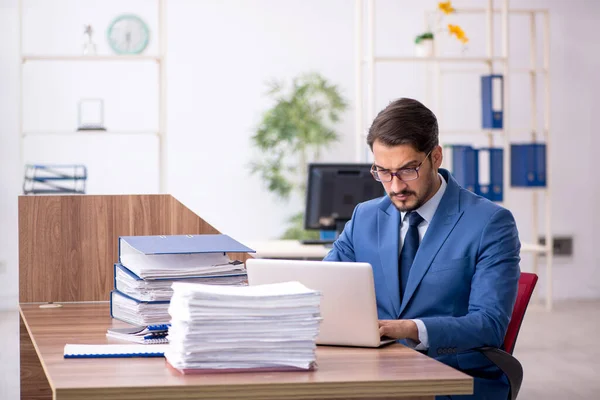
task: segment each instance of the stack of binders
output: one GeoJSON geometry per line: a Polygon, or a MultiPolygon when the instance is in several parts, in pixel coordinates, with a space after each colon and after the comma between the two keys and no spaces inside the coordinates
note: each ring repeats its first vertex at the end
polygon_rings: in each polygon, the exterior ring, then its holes
{"type": "Polygon", "coordinates": [[[168,309],[173,292],[172,288],[173,282],[202,283],[208,285],[247,286],[247,275],[243,262],[230,259],[227,253],[244,253],[255,252],[226,235],[219,234],[207,235],[144,236],[127,236],[119,238],[119,262],[114,265],[114,290],[110,293],[111,317],[138,326],[168,324],[170,320],[168,309]]]}
{"type": "Polygon", "coordinates": [[[25,173],[23,187],[23,194],[85,194],[86,190],[87,172],[86,166],[77,164],[71,165],[50,165],[28,164],[25,167],[25,173]]]}
{"type": "Polygon", "coordinates": [[[490,200],[499,202],[503,201],[503,148],[475,148],[469,145],[459,145],[455,144],[447,146],[444,154],[446,165],[450,166],[453,176],[462,187],[490,200]]]}

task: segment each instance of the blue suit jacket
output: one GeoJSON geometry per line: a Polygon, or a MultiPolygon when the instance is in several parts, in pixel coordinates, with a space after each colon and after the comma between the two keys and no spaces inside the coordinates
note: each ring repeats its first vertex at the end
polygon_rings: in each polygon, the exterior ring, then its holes
{"type": "MultiPolygon", "coordinates": [[[[387,196],[359,204],[355,209],[352,217],[325,260],[367,262],[372,264],[379,319],[421,319],[427,328],[429,343],[428,355],[455,368],[477,375],[481,372],[489,372],[493,377],[494,368],[487,358],[472,349],[483,346],[501,347],[515,302],[520,272],[519,263],[520,244],[514,218],[509,211],[460,187],[448,171],[440,169],[440,173],[448,183],[446,190],[416,254],[406,286],[406,292],[400,297],[398,270],[400,213],[387,196]]],[[[508,387],[500,382],[500,374],[495,375],[501,387],[485,388],[486,382],[475,380],[475,398],[495,398],[488,390],[505,392],[497,397],[506,399],[508,387]]]]}

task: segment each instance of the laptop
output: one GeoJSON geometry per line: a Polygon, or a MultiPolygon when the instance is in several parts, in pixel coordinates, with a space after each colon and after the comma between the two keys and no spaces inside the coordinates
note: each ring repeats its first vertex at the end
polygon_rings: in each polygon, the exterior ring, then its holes
{"type": "Polygon", "coordinates": [[[247,259],[246,264],[249,285],[277,283],[291,281],[297,281],[309,288],[321,292],[321,315],[323,319],[320,325],[320,332],[316,340],[316,344],[323,345],[354,346],[359,347],[378,347],[396,341],[392,339],[381,340],[379,333],[378,320],[372,268],[369,263],[262,259],[247,259]]]}

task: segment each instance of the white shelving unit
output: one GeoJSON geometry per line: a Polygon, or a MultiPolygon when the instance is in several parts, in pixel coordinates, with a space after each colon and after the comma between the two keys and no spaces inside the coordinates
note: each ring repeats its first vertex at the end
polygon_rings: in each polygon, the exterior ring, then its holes
{"type": "Polygon", "coordinates": [[[167,146],[166,123],[167,112],[166,93],[167,88],[166,67],[167,42],[166,37],[166,0],[156,0],[158,11],[158,31],[156,35],[158,42],[158,55],[82,55],[60,54],[24,54],[23,49],[23,4],[27,0],[18,0],[19,30],[20,78],[19,87],[19,135],[21,172],[25,163],[25,138],[30,136],[53,135],[91,135],[95,137],[121,135],[142,135],[158,137],[158,168],[159,174],[158,179],[160,193],[167,193],[167,146]],[[117,130],[97,131],[28,131],[24,130],[23,108],[26,100],[23,93],[24,67],[27,63],[44,62],[71,62],[75,63],[110,62],[116,61],[126,62],[157,63],[158,77],[156,84],[158,89],[158,131],[121,131],[117,130]]]}
{"type": "Polygon", "coordinates": [[[355,76],[356,110],[355,123],[356,153],[355,158],[357,162],[369,162],[366,144],[366,122],[372,121],[375,116],[375,91],[376,65],[384,63],[420,63],[431,72],[431,82],[427,81],[427,103],[436,105],[439,111],[441,82],[445,72],[441,67],[447,63],[466,65],[464,67],[452,69],[451,73],[484,74],[501,73],[504,78],[504,130],[460,130],[452,131],[440,130],[440,137],[455,135],[486,135],[490,147],[494,145],[495,138],[500,138],[504,156],[504,207],[511,208],[510,197],[511,191],[518,190],[527,191],[531,194],[533,210],[531,218],[532,230],[529,241],[522,240],[522,252],[532,253],[532,272],[539,273],[540,257],[544,255],[545,267],[545,304],[547,311],[552,309],[552,263],[551,198],[550,144],[549,35],[549,11],[544,9],[510,9],[508,0],[502,0],[501,9],[493,8],[493,0],[488,0],[486,8],[456,9],[456,15],[477,14],[485,17],[486,25],[486,57],[449,57],[437,56],[437,50],[432,57],[390,56],[379,56],[374,53],[375,43],[375,0],[367,0],[365,8],[365,0],[355,0],[355,76]],[[510,122],[509,85],[511,74],[526,73],[530,78],[529,93],[531,100],[531,122],[529,127],[512,131],[527,132],[532,143],[542,138],[546,144],[547,170],[547,186],[543,188],[511,188],[510,183],[510,155],[511,133],[510,122]],[[511,68],[509,57],[509,19],[511,15],[529,15],[530,35],[530,68],[511,68]],[[537,36],[536,15],[541,15],[543,20],[543,43],[542,66],[537,66],[537,36]],[[543,76],[543,127],[538,127],[537,79],[538,75],[543,76]],[[494,17],[497,13],[501,17],[501,55],[494,54],[494,17]],[[544,197],[544,233],[546,245],[538,245],[540,221],[538,217],[540,196],[544,197]],[[366,88],[366,108],[363,103],[366,88]]]}

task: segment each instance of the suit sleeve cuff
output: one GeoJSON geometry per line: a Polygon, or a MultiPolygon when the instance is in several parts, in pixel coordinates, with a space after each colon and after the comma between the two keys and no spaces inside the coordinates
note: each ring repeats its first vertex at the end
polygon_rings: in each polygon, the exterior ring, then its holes
{"type": "Polygon", "coordinates": [[[407,343],[416,350],[427,350],[429,347],[428,334],[427,329],[425,325],[422,320],[418,319],[411,319],[417,326],[418,331],[418,335],[420,343],[415,342],[415,341],[410,339],[406,339],[407,343]]]}

